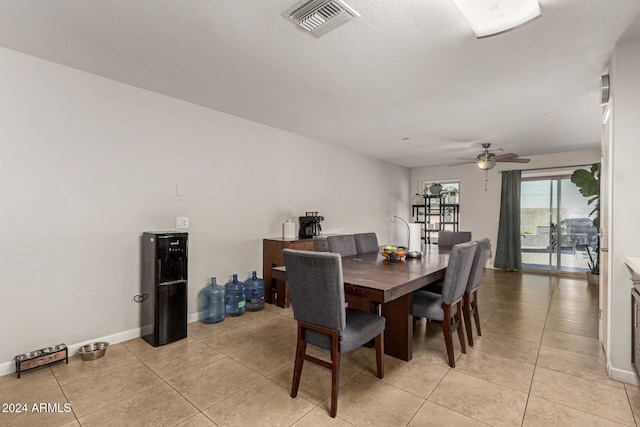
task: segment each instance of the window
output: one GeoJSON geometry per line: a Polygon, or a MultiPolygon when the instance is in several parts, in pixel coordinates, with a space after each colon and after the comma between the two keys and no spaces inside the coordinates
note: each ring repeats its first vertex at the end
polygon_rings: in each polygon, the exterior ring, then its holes
{"type": "Polygon", "coordinates": [[[455,201],[452,199],[445,202],[452,203],[459,203],[460,185],[459,180],[433,180],[431,181],[421,181],[420,186],[422,190],[422,194],[430,194],[428,190],[430,185],[434,183],[440,183],[442,186],[441,195],[449,195],[450,190],[454,190],[455,201]]]}

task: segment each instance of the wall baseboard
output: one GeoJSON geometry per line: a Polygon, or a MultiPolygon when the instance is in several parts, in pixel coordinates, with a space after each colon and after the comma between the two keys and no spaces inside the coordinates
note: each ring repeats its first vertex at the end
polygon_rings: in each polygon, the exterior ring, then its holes
{"type": "Polygon", "coordinates": [[[618,381],[628,384],[634,385],[636,386],[640,386],[640,382],[636,374],[632,371],[615,368],[614,369],[611,365],[609,361],[607,369],[609,378],[618,381]]]}
{"type": "MultiPolygon", "coordinates": [[[[125,331],[110,335],[84,341],[76,344],[68,345],[68,353],[70,357],[76,353],[81,346],[94,342],[105,341],[111,344],[115,344],[142,336],[141,332],[141,328],[136,328],[126,331],[125,331]]],[[[16,373],[16,368],[15,361],[9,361],[11,362],[0,363],[0,376],[2,376],[16,373]]],[[[188,315],[188,324],[200,320],[200,312],[188,315]]]]}

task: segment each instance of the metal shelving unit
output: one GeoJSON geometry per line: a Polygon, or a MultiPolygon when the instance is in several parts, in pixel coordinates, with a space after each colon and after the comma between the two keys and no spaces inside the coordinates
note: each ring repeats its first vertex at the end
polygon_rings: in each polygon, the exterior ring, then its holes
{"type": "Polygon", "coordinates": [[[424,204],[412,204],[412,216],[413,222],[422,224],[422,231],[421,235],[422,241],[426,244],[437,243],[437,233],[442,230],[459,231],[459,217],[460,211],[458,203],[453,204],[445,203],[447,197],[441,196],[423,195],[424,204]]]}

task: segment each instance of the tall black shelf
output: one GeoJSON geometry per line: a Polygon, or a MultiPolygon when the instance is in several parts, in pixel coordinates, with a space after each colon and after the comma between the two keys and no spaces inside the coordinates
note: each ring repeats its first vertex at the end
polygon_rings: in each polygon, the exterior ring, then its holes
{"type": "Polygon", "coordinates": [[[459,216],[460,212],[458,203],[446,203],[446,196],[423,195],[424,204],[412,204],[412,214],[413,222],[422,224],[422,230],[421,235],[422,241],[426,244],[437,243],[437,233],[442,230],[459,231],[459,216]]]}

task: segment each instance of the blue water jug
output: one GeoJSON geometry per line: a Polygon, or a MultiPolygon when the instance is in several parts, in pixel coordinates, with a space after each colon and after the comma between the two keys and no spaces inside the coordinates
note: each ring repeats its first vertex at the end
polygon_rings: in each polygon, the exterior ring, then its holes
{"type": "Polygon", "coordinates": [[[210,286],[207,286],[202,292],[202,322],[207,324],[216,323],[223,321],[225,317],[225,288],[217,285],[216,277],[211,277],[210,286]]]}
{"type": "Polygon", "coordinates": [[[239,316],[245,313],[246,307],[246,300],[244,283],[238,281],[237,274],[233,274],[233,280],[225,284],[226,298],[226,314],[230,316],[239,316]]]}
{"type": "Polygon", "coordinates": [[[263,279],[257,277],[257,272],[252,270],[252,277],[248,279],[244,282],[245,286],[246,302],[246,309],[252,311],[258,311],[264,309],[265,305],[265,283],[263,279]]]}

